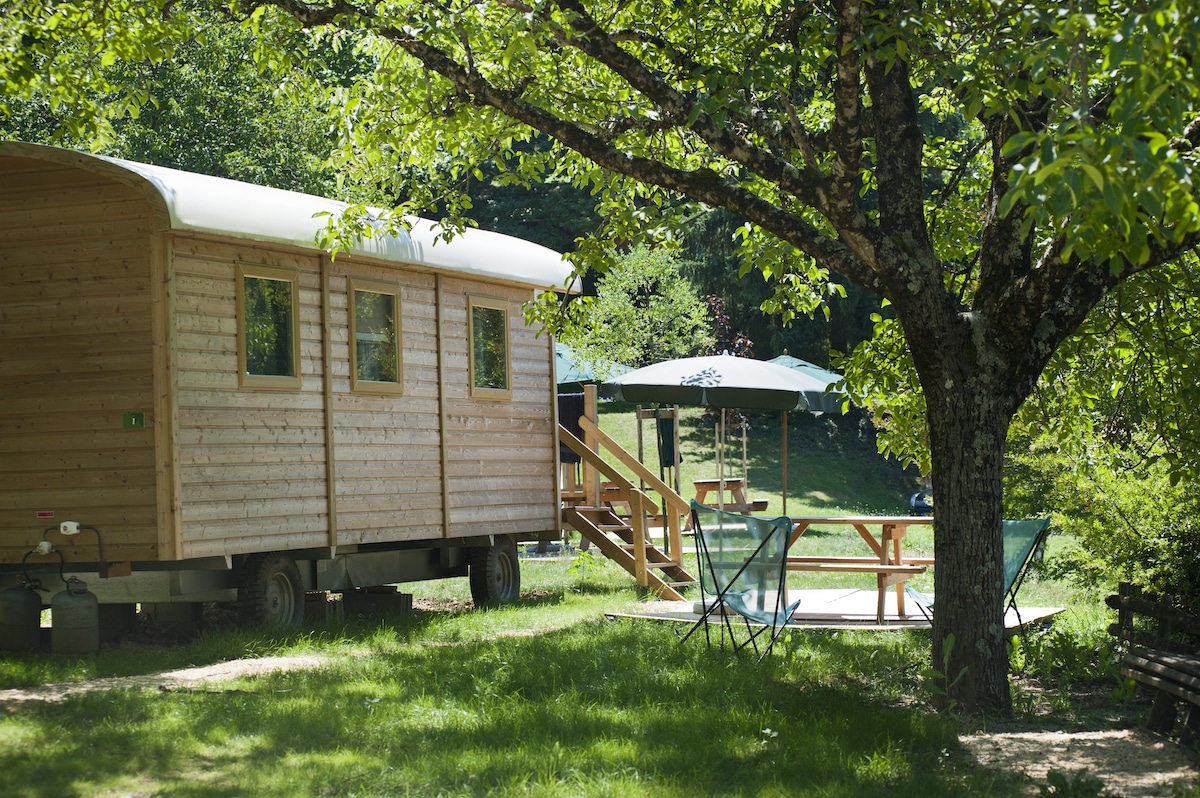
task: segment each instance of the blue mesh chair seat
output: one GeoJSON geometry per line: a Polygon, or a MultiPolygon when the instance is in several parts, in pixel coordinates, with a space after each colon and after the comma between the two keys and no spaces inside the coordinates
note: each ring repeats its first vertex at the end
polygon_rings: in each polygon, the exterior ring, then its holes
{"type": "Polygon", "coordinates": [[[702,616],[682,639],[687,640],[699,627],[704,626],[706,639],[711,646],[709,626],[713,621],[720,625],[722,647],[727,633],[735,651],[751,644],[759,654],[758,637],[769,629],[770,637],[759,659],[769,652],[800,602],[788,602],[786,559],[792,525],[791,519],[785,516],[767,519],[728,512],[691,501],[691,510],[696,543],[703,607],[702,616]],[[731,612],[741,619],[745,637],[740,643],[736,638],[731,612]]]}
{"type": "MultiPolygon", "coordinates": [[[[1051,518],[1025,520],[1002,520],[1004,567],[1003,573],[1005,609],[1012,608],[1020,624],[1020,617],[1016,602],[1016,595],[1023,582],[1038,546],[1048,536],[1051,518]]],[[[934,597],[919,592],[906,585],[905,592],[918,606],[927,617],[931,617],[934,605],[934,597]]]]}

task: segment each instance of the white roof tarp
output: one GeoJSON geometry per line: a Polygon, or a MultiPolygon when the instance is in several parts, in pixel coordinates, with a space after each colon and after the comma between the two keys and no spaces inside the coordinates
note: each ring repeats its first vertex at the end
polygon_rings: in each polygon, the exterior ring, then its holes
{"type": "MultiPolygon", "coordinates": [[[[135,162],[41,145],[0,141],[0,156],[40,159],[96,172],[157,195],[164,205],[170,229],[195,231],[318,250],[316,235],[327,226],[328,214],[339,216],[348,207],[346,203],[295,192],[135,162]]],[[[421,218],[407,218],[410,228],[393,235],[374,235],[349,248],[349,253],[380,260],[409,264],[504,280],[541,288],[563,288],[573,268],[558,252],[522,239],[478,229],[466,229],[446,242],[435,222],[421,218]]]]}

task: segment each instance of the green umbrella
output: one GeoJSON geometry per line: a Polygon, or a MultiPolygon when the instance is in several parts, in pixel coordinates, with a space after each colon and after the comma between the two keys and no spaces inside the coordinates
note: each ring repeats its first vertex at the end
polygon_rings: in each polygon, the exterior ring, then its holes
{"type": "Polygon", "coordinates": [[[820,367],[812,363],[785,354],[771,359],[767,362],[787,367],[812,379],[821,388],[804,393],[810,411],[818,413],[827,412],[840,414],[843,403],[847,398],[845,392],[835,389],[844,379],[843,375],[820,367]]]}
{"type": "MultiPolygon", "coordinates": [[[[676,359],[658,363],[628,372],[603,384],[599,392],[604,398],[643,403],[681,404],[695,406],[784,411],[783,428],[782,495],[785,514],[787,497],[787,470],[786,411],[812,409],[824,413],[827,383],[777,363],[724,355],[676,359]]],[[[718,477],[723,477],[722,443],[724,439],[724,415],[722,411],[718,437],[718,477]]]]}
{"type": "Polygon", "coordinates": [[[588,383],[598,383],[608,378],[624,374],[631,371],[630,367],[609,361],[602,361],[594,365],[583,362],[572,348],[560,342],[555,342],[556,383],[560,386],[588,383]]]}

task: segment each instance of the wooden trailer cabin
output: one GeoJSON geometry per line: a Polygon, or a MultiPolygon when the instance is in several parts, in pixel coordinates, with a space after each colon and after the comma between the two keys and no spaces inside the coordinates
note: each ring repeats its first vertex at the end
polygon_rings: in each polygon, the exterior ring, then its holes
{"type": "Polygon", "coordinates": [[[305,591],[340,591],[426,578],[469,575],[476,600],[511,600],[519,586],[516,544],[559,534],[554,356],[551,339],[524,324],[521,305],[542,290],[563,285],[571,270],[558,253],[522,240],[472,229],[446,243],[431,222],[416,219],[407,235],[375,237],[332,259],[313,242],[326,213],[338,214],[344,206],[323,198],[26,143],[0,143],[0,589],[36,576],[51,593],[64,587],[60,574],[78,574],[102,603],[236,601],[243,621],[290,627],[302,618],[305,591]]]}

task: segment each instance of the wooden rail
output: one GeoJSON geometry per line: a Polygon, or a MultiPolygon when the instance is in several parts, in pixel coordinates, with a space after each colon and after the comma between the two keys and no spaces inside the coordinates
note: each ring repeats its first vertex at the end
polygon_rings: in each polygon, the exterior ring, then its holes
{"type": "Polygon", "coordinates": [[[1181,735],[1183,744],[1192,745],[1200,736],[1200,657],[1195,656],[1195,648],[1178,639],[1178,633],[1182,632],[1194,638],[1200,635],[1200,618],[1176,609],[1168,597],[1157,602],[1138,596],[1130,583],[1122,582],[1119,586],[1119,594],[1106,597],[1106,604],[1118,611],[1118,622],[1109,626],[1109,632],[1121,639],[1152,648],[1131,647],[1123,660],[1121,673],[1155,692],[1155,697],[1146,725],[1151,731],[1168,735],[1174,730],[1179,700],[1189,705],[1181,735]],[[1134,615],[1141,615],[1158,621],[1156,632],[1134,629],[1134,615]]]}
{"type": "Polygon", "coordinates": [[[584,462],[598,471],[613,483],[626,492],[630,499],[631,511],[631,523],[634,533],[635,578],[642,587],[649,587],[646,564],[647,524],[646,520],[647,514],[657,514],[657,506],[641,488],[635,485],[595,451],[591,450],[560,423],[559,428],[559,439],[582,458],[584,462]]]}
{"type": "MultiPolygon", "coordinates": [[[[623,465],[631,470],[642,481],[662,498],[662,515],[669,542],[669,555],[676,564],[682,565],[682,529],[680,518],[689,515],[690,507],[688,501],[678,494],[672,487],[662,480],[587,417],[580,417],[580,424],[585,433],[606,449],[623,465]]],[[[636,516],[636,510],[631,509],[636,516]]]]}

